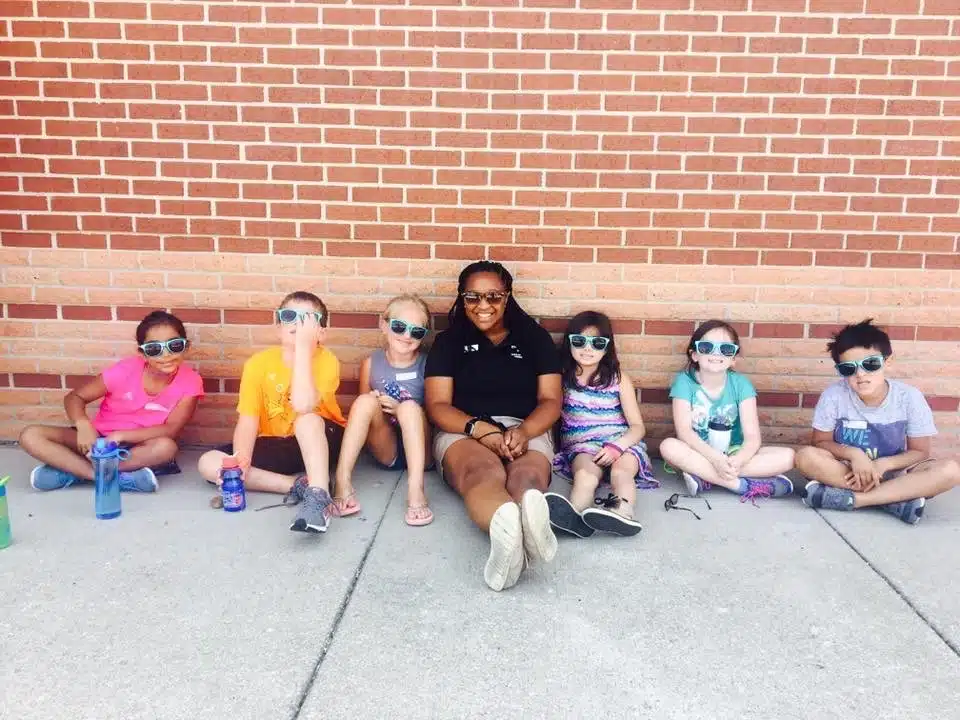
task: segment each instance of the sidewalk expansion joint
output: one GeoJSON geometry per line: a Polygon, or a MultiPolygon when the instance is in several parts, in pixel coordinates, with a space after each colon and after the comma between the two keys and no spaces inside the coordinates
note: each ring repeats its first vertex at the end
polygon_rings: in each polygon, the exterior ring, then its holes
{"type": "Polygon", "coordinates": [[[899,597],[930,630],[960,659],[960,647],[948,637],[937,626],[923,611],[919,609],[901,588],[887,575],[882,571],[851,542],[820,510],[816,510],[817,514],[864,563],[892,589],[899,597]]]}
{"type": "Polygon", "coordinates": [[[325,638],[318,657],[309,676],[296,701],[290,720],[298,720],[308,697],[312,690],[329,650],[334,641],[344,616],[348,608],[358,583],[377,538],[381,527],[392,504],[393,499],[406,473],[401,471],[390,493],[381,515],[377,521],[373,534],[359,562],[338,608],[330,629],[325,638]]]}

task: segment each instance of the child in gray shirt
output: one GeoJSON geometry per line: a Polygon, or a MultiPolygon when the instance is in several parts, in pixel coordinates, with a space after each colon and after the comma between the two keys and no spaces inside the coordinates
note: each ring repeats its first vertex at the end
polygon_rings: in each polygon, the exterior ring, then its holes
{"type": "Polygon", "coordinates": [[[885,377],[885,364],[893,352],[889,336],[869,319],[842,329],[827,346],[841,378],[823,392],[814,411],[812,444],[799,450],[796,457],[797,468],[812,481],[806,485],[804,501],[809,507],[838,510],[851,510],[864,507],[878,507],[913,525],[922,517],[926,500],[960,484],[960,463],[952,459],[939,461],[930,458],[930,439],[937,433],[932,412],[922,393],[914,387],[885,377]]]}

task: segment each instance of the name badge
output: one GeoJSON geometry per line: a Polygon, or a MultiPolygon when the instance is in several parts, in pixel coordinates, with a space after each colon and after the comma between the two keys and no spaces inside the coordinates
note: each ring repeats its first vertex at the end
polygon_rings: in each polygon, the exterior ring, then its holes
{"type": "Polygon", "coordinates": [[[395,379],[398,381],[415,380],[417,377],[417,372],[412,372],[397,373],[395,379]]]}

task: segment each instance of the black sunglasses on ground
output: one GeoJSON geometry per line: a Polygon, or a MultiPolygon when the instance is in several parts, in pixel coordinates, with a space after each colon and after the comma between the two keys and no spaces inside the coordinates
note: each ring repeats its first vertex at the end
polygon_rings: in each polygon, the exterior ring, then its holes
{"type": "Polygon", "coordinates": [[[708,500],[704,497],[695,496],[687,494],[673,493],[664,503],[664,507],[665,511],[674,510],[684,510],[692,514],[699,520],[703,519],[692,509],[678,504],[681,497],[686,498],[702,500],[704,501],[708,510],[713,510],[708,500]]]}

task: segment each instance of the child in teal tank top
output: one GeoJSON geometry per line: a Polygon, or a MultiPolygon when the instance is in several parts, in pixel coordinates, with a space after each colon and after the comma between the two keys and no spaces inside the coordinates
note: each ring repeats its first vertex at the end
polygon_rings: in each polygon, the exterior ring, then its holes
{"type": "Polygon", "coordinates": [[[687,347],[688,366],[677,375],[670,392],[676,437],[664,439],[659,450],[665,461],[681,471],[687,491],[692,496],[716,484],[742,496],[743,500],[761,497],[778,497],[793,494],[793,484],[784,474],[794,467],[794,451],[788,447],[762,447],[755,389],[747,377],[732,370],[741,349],[736,329],[721,320],[709,320],[696,329],[687,347]]]}

